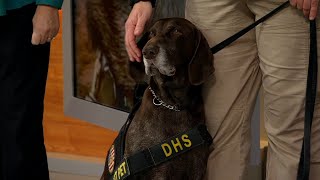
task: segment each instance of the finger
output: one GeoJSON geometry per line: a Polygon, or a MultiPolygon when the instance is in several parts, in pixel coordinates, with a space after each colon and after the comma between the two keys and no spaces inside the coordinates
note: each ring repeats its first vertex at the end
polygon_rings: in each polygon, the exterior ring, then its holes
{"type": "Polygon", "coordinates": [[[136,61],[140,62],[141,53],[140,50],[137,45],[135,40],[131,40],[133,41],[129,41],[130,46],[133,53],[135,55],[134,58],[136,61]]]}
{"type": "Polygon", "coordinates": [[[53,28],[49,33],[48,38],[47,36],[47,41],[45,42],[50,42],[54,39],[55,35],[53,34],[55,34],[55,30],[53,28]]]}
{"type": "Polygon", "coordinates": [[[128,22],[126,24],[126,33],[125,38],[126,48],[128,49],[128,53],[130,53],[132,59],[129,60],[139,59],[138,58],[138,54],[134,49],[136,45],[135,40],[134,31],[135,27],[132,23],[128,22]]]}
{"type": "Polygon", "coordinates": [[[128,54],[129,58],[129,60],[133,62],[134,60],[133,56],[131,55],[132,53],[130,49],[127,49],[128,54]]]}
{"type": "Polygon", "coordinates": [[[48,36],[48,32],[50,31],[42,29],[40,28],[39,30],[39,28],[35,31],[39,34],[41,34],[41,36],[39,44],[43,44],[47,42],[48,36]]]}
{"type": "Polygon", "coordinates": [[[137,55],[133,49],[134,48],[135,42],[131,43],[132,44],[134,45],[130,45],[128,43],[127,47],[128,46],[127,50],[129,57],[131,61],[140,61],[140,59],[137,55]],[[130,46],[134,46],[132,47],[130,46]]]}
{"type": "Polygon", "coordinates": [[[304,17],[309,17],[311,5],[311,1],[309,0],[304,0],[303,5],[303,14],[306,16],[304,17]]]}
{"type": "Polygon", "coordinates": [[[46,42],[50,43],[53,39],[53,38],[48,37],[46,42]]]}
{"type": "MultiPolygon", "coordinates": [[[[141,18],[139,19],[138,20],[138,21],[134,31],[134,35],[136,36],[140,36],[143,33],[145,26],[147,20],[142,18],[141,18]]],[[[141,51],[138,47],[135,41],[133,44],[132,42],[132,46],[131,46],[133,50],[138,57],[138,59],[135,59],[139,62],[141,62],[141,55],[142,57],[141,51]]]]}
{"type": "Polygon", "coordinates": [[[144,30],[145,25],[146,23],[146,19],[142,18],[139,18],[135,27],[134,34],[136,36],[140,36],[144,30]]]}
{"type": "Polygon", "coordinates": [[[48,38],[48,36],[42,36],[41,39],[40,44],[45,44],[47,42],[48,38]]]}
{"type": "Polygon", "coordinates": [[[126,46],[126,50],[130,61],[134,61],[135,59],[134,54],[131,49],[130,46],[129,48],[127,44],[126,46]]]}
{"type": "Polygon", "coordinates": [[[130,61],[136,61],[134,60],[139,59],[132,49],[129,45],[128,43],[126,46],[127,53],[129,57],[130,61]]]}
{"type": "MultiPolygon", "coordinates": [[[[141,36],[144,30],[146,22],[147,22],[147,20],[143,18],[139,18],[134,30],[134,33],[135,37],[141,36]]],[[[136,41],[134,41],[133,43],[132,41],[131,47],[135,53],[136,54],[137,54],[139,62],[140,62],[141,58],[141,51],[138,47],[136,43],[136,41]]]]}
{"type": "Polygon", "coordinates": [[[136,40],[136,36],[132,34],[128,34],[128,38],[127,40],[128,46],[129,46],[133,56],[135,60],[139,61],[141,56],[141,53],[138,47],[137,48],[136,40]]]}
{"type": "Polygon", "coordinates": [[[56,37],[59,32],[59,27],[60,29],[59,25],[53,29],[50,34],[52,35],[50,37],[53,39],[56,37]]]}
{"type": "Polygon", "coordinates": [[[53,29],[49,24],[48,27],[47,27],[43,29],[42,28],[42,33],[41,44],[43,44],[47,43],[47,42],[52,40],[52,36],[51,36],[53,33],[53,29]]]}
{"type": "Polygon", "coordinates": [[[297,5],[297,0],[290,0],[290,4],[294,7],[298,6],[297,5]]]}
{"type": "Polygon", "coordinates": [[[297,0],[297,9],[302,10],[303,6],[303,2],[305,1],[302,0],[297,0]]]}
{"type": "Polygon", "coordinates": [[[134,60],[136,57],[135,53],[132,51],[132,49],[129,44],[129,42],[128,38],[129,40],[128,35],[126,32],[125,39],[125,44],[128,55],[130,59],[130,61],[134,61],[134,60]]]}
{"type": "Polygon", "coordinates": [[[41,35],[36,32],[33,32],[31,40],[31,43],[34,45],[39,45],[41,41],[41,35]]]}
{"type": "Polygon", "coordinates": [[[317,16],[318,10],[318,6],[319,0],[312,0],[311,3],[311,7],[309,17],[310,20],[314,20],[317,16]]]}

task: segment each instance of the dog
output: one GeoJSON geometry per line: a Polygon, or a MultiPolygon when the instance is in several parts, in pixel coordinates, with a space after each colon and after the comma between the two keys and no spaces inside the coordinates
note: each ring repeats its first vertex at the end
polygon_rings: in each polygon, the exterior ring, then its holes
{"type": "MultiPolygon", "coordinates": [[[[192,143],[186,136],[170,140],[178,134],[184,132],[205,123],[205,117],[201,93],[202,84],[214,73],[213,62],[213,56],[210,50],[208,43],[202,33],[197,29],[195,25],[183,18],[165,18],[157,21],[148,31],[148,40],[142,50],[143,56],[143,63],[133,62],[130,63],[130,73],[138,83],[148,80],[148,88],[145,89],[140,105],[136,111],[128,128],[125,136],[124,157],[129,157],[144,150],[162,143],[161,147],[167,158],[185,148],[192,143]],[[163,142],[169,139],[168,144],[163,142]]],[[[209,145],[202,144],[165,162],[159,163],[152,156],[152,161],[158,165],[132,175],[127,178],[131,180],[168,180],[172,179],[177,180],[200,180],[204,177],[209,151],[209,145]]],[[[108,162],[101,179],[107,179],[105,175],[113,168],[113,163],[108,162]]],[[[120,169],[123,175],[126,169],[120,169]]],[[[111,154],[114,155],[115,150],[111,150],[111,154]]],[[[120,179],[121,173],[115,179],[120,179]]],[[[110,160],[110,154],[107,159],[110,160]]]]}

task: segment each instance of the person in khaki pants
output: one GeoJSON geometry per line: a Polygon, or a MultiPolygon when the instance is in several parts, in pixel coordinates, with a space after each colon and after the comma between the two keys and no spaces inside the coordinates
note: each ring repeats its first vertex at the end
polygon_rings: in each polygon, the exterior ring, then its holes
{"type": "MultiPolygon", "coordinates": [[[[307,72],[309,56],[309,19],[317,18],[318,0],[291,0],[291,6],[283,10],[245,35],[229,46],[215,54],[215,75],[205,85],[203,94],[205,103],[207,125],[214,139],[214,143],[208,162],[206,180],[248,180],[248,167],[250,144],[250,120],[258,90],[262,87],[264,100],[264,111],[265,127],[268,134],[269,147],[267,163],[267,180],[295,180],[296,178],[302,143],[304,124],[304,106],[306,90],[307,72]]],[[[211,47],[237,32],[285,2],[285,0],[186,0],[186,18],[196,25],[206,37],[211,47]]],[[[151,2],[146,1],[135,1],[133,8],[126,23],[126,48],[131,61],[141,61],[141,53],[135,43],[135,37],[141,35],[145,24],[150,19],[152,12],[151,2]]],[[[311,161],[310,180],[318,180],[320,176],[320,91],[318,85],[316,103],[313,122],[311,145],[311,161]]],[[[320,23],[317,19],[318,28],[320,23]]],[[[318,40],[318,49],[320,45],[318,40]]]]}

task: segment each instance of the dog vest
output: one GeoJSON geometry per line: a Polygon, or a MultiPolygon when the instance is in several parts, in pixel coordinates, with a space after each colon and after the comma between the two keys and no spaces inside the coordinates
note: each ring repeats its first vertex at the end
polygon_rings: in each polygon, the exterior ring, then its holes
{"type": "Polygon", "coordinates": [[[139,101],[134,107],[128,117],[127,121],[121,129],[118,135],[109,149],[106,161],[106,167],[104,168],[108,170],[106,177],[106,179],[111,180],[123,180],[130,176],[138,173],[145,170],[156,166],[201,145],[206,145],[208,146],[212,144],[212,138],[204,124],[199,125],[185,132],[182,132],[160,143],[136,153],[128,157],[124,157],[125,139],[126,133],[134,116],[140,105],[142,101],[139,101]]]}

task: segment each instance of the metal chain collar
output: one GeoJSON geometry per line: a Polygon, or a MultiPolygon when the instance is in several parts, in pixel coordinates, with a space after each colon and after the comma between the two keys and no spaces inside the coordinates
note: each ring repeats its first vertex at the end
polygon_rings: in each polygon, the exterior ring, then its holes
{"type": "Polygon", "coordinates": [[[153,99],[153,104],[157,106],[161,106],[160,105],[165,107],[171,110],[173,110],[179,112],[180,110],[177,105],[171,105],[167,104],[160,99],[151,88],[151,87],[148,88],[152,94],[154,98],[153,99]]]}

